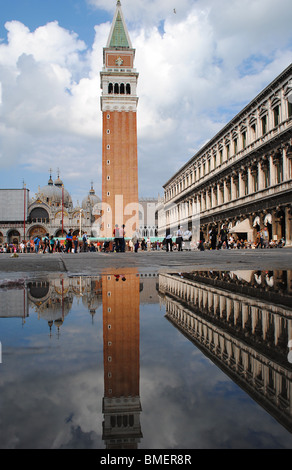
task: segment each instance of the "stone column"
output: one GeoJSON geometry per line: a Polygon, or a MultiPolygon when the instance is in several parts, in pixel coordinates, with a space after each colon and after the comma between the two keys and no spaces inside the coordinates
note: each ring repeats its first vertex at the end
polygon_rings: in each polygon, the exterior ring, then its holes
{"type": "Polygon", "coordinates": [[[276,183],[276,168],[273,161],[273,155],[271,155],[269,156],[270,170],[270,186],[274,186],[276,183]]]}
{"type": "Polygon", "coordinates": [[[231,200],[235,200],[236,198],[236,181],[237,177],[234,175],[232,175],[231,178],[231,200]]]}
{"type": "Polygon", "coordinates": [[[221,183],[217,184],[217,199],[219,207],[222,203],[223,203],[221,191],[220,184],[221,183]]]}
{"type": "Polygon", "coordinates": [[[214,187],[213,185],[211,188],[211,204],[213,209],[216,205],[215,189],[216,190],[217,190],[216,186],[214,187]]]}
{"type": "Polygon", "coordinates": [[[244,173],[245,172],[241,171],[239,173],[239,196],[242,197],[245,195],[245,188],[244,177],[244,173]]]}
{"type": "Polygon", "coordinates": [[[284,147],[280,150],[282,150],[283,166],[283,181],[287,181],[289,178],[289,160],[287,156],[287,151],[285,147],[284,147]]]}
{"type": "Polygon", "coordinates": [[[292,208],[289,208],[288,206],[284,208],[285,213],[286,227],[286,232],[285,237],[287,247],[292,245],[292,208]]]}
{"type": "Polygon", "coordinates": [[[252,180],[251,167],[248,167],[247,173],[248,189],[248,195],[252,193],[253,191],[254,193],[252,186],[252,180]]]}
{"type": "Polygon", "coordinates": [[[259,191],[264,189],[265,188],[264,177],[265,179],[264,168],[264,163],[262,160],[258,165],[258,189],[259,191]]]}

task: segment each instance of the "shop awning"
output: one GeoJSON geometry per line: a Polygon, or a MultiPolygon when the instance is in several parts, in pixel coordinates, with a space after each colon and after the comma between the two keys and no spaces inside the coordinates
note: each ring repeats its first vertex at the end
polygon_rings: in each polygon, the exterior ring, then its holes
{"type": "Polygon", "coordinates": [[[229,230],[229,233],[253,233],[253,229],[250,225],[249,219],[246,219],[244,220],[229,230]]]}

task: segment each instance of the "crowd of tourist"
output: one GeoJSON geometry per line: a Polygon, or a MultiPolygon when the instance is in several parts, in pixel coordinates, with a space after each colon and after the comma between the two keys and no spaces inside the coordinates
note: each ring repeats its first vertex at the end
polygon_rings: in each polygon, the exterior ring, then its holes
{"type": "Polygon", "coordinates": [[[12,244],[5,243],[0,246],[0,253],[69,253],[92,252],[130,252],[164,250],[167,251],[184,251],[182,250],[196,251],[234,249],[252,249],[275,248],[281,248],[285,246],[285,239],[275,240],[268,237],[264,230],[259,230],[254,241],[249,241],[245,239],[229,233],[225,225],[221,230],[219,234],[213,229],[210,230],[206,238],[202,232],[200,234],[200,240],[196,241],[192,240],[191,232],[180,233],[180,229],[175,236],[168,233],[164,239],[158,239],[152,242],[150,238],[140,237],[138,233],[134,233],[131,239],[125,238],[123,231],[121,237],[116,230],[112,239],[104,240],[93,240],[84,233],[82,239],[72,234],[72,230],[67,234],[65,239],[54,238],[48,234],[41,238],[37,236],[33,239],[12,244]]]}
{"type": "Polygon", "coordinates": [[[277,248],[281,248],[285,246],[285,239],[281,238],[280,240],[274,239],[270,236],[268,231],[266,227],[261,230],[258,226],[255,239],[251,241],[244,237],[229,232],[226,225],[223,225],[219,233],[217,231],[215,228],[210,229],[207,239],[205,239],[204,235],[201,231],[200,236],[200,241],[197,248],[203,251],[206,249],[220,250],[221,249],[250,249],[277,248]]]}

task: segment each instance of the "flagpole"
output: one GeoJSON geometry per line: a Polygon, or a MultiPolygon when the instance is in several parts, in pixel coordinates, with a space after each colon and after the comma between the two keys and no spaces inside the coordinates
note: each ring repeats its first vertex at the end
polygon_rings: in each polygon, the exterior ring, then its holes
{"type": "Polygon", "coordinates": [[[26,186],[25,182],[23,186],[24,192],[24,225],[23,223],[24,227],[24,243],[26,239],[26,186]]]}
{"type": "Polygon", "coordinates": [[[64,234],[64,185],[62,185],[62,238],[64,234]]]}

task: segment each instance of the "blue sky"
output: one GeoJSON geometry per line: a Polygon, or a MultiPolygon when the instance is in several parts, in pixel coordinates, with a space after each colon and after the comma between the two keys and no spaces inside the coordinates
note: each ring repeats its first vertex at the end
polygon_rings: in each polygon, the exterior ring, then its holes
{"type": "MultiPolygon", "coordinates": [[[[139,193],[141,197],[155,197],[163,192],[162,185],[236,114],[292,62],[291,0],[179,0],[122,0],[122,8],[136,54],[135,65],[139,73],[138,90],[138,143],[139,193]]],[[[100,75],[103,51],[107,41],[117,0],[0,0],[0,188],[20,188],[24,180],[32,195],[41,187],[47,184],[51,167],[53,179],[57,177],[58,171],[75,204],[88,194],[92,181],[97,194],[101,196],[101,144],[100,75]]]]}
{"type": "MultiPolygon", "coordinates": [[[[84,0],[0,0],[1,10],[1,18],[6,21],[17,20],[28,26],[30,30],[34,30],[38,27],[52,21],[58,21],[61,27],[77,33],[80,39],[84,40],[89,45],[93,43],[94,39],[94,27],[96,23],[104,22],[112,20],[112,15],[103,10],[98,10],[84,0]]],[[[3,20],[1,21],[0,28],[0,37],[5,39],[6,33],[3,20]]]]}

